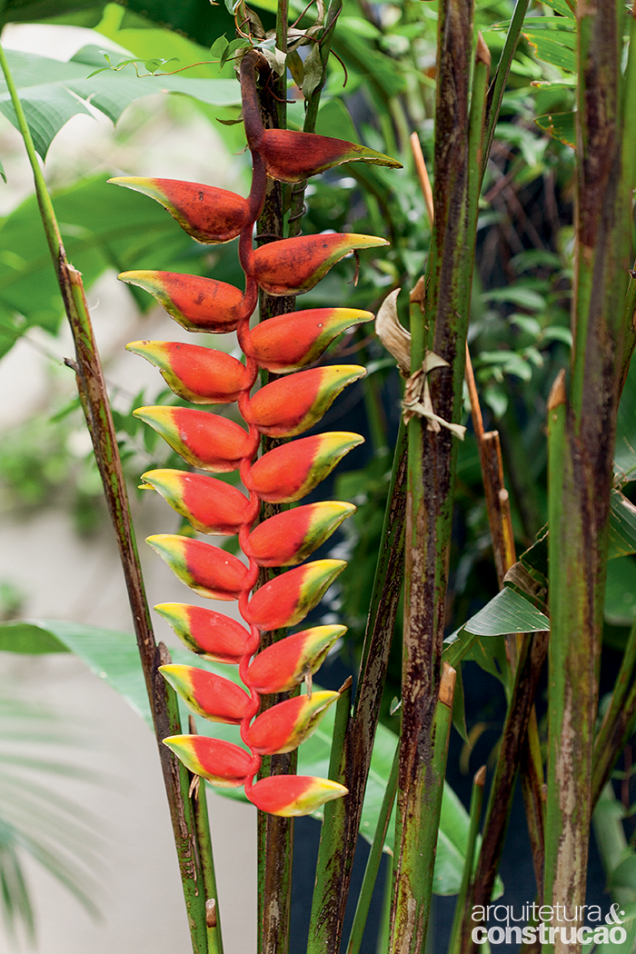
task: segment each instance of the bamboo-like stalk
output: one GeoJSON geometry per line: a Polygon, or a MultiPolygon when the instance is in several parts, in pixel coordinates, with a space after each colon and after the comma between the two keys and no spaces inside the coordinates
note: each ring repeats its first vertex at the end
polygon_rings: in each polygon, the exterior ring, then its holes
{"type": "Polygon", "coordinates": [[[332,801],[326,805],[320,844],[312,908],[307,954],[328,954],[340,944],[365,791],[387,668],[389,652],[402,588],[404,568],[404,534],[406,503],[406,430],[401,423],[396,446],[378,559],[373,586],[353,715],[348,726],[337,779],[349,789],[346,799],[332,801]]]}
{"type": "Polygon", "coordinates": [[[529,0],[517,0],[501,55],[496,70],[493,82],[488,93],[487,106],[486,127],[484,139],[484,149],[482,159],[482,178],[488,160],[503,97],[506,87],[508,76],[529,4],[529,0]]]}
{"type": "MultiPolygon", "coordinates": [[[[421,954],[427,933],[443,771],[438,776],[433,768],[439,756],[435,727],[443,638],[456,449],[450,432],[444,427],[439,433],[429,430],[420,419],[413,419],[408,426],[409,448],[405,580],[405,614],[402,697],[402,729],[394,867],[395,879],[390,949],[393,954],[421,954]]],[[[434,197],[435,217],[426,283],[426,314],[418,316],[413,307],[411,323],[411,372],[420,371],[428,348],[451,365],[431,374],[430,391],[435,412],[445,420],[456,422],[460,416],[467,321],[465,302],[466,286],[460,274],[466,267],[466,204],[469,118],[468,103],[473,5],[455,0],[445,0],[439,4],[434,197]]]]}
{"type": "Polygon", "coordinates": [[[596,804],[609,779],[612,769],[631,733],[636,711],[636,685],[631,683],[636,664],[636,619],[631,628],[618,675],[615,682],[609,707],[606,712],[594,744],[594,759],[592,783],[592,804],[596,804]]]}
{"type": "MultiPolygon", "coordinates": [[[[631,209],[626,190],[634,186],[634,165],[625,165],[625,149],[634,150],[621,142],[626,115],[620,112],[635,93],[620,94],[621,10],[609,0],[594,0],[577,9],[579,76],[577,122],[577,178],[574,294],[572,312],[574,338],[571,382],[568,394],[562,379],[557,382],[549,406],[549,449],[550,593],[551,615],[548,782],[546,818],[545,904],[567,906],[568,912],[585,902],[587,850],[592,805],[592,754],[598,695],[598,680],[614,446],[621,360],[624,348],[623,308],[627,285],[631,237],[631,209]]],[[[560,941],[554,950],[565,950],[560,941]]]]}
{"type": "Polygon", "coordinates": [[[461,946],[461,936],[462,926],[466,913],[466,902],[472,879],[475,851],[480,823],[486,773],[486,766],[484,765],[474,774],[469,813],[470,819],[465,861],[460,890],[457,896],[448,950],[448,954],[458,954],[461,946]]]}
{"type": "MultiPolygon", "coordinates": [[[[190,787],[193,804],[198,846],[200,851],[206,902],[206,920],[208,947],[208,954],[223,954],[223,946],[218,893],[208,812],[207,793],[207,787],[204,780],[194,776],[190,787]]],[[[197,734],[196,721],[191,714],[188,719],[190,735],[197,734]]]]}
{"type": "Polygon", "coordinates": [[[382,854],[396,793],[399,761],[399,747],[396,751],[379,814],[373,841],[369,854],[352,926],[346,954],[359,954],[374,889],[380,865],[382,854]]]}
{"type": "MultiPolygon", "coordinates": [[[[525,634],[521,642],[515,678],[502,734],[500,751],[491,788],[478,863],[475,875],[470,908],[487,905],[490,901],[494,885],[511,809],[514,784],[521,757],[522,746],[548,646],[548,633],[525,634]]],[[[469,908],[466,908],[462,935],[462,951],[474,951],[476,947],[470,935],[470,929],[479,923],[468,918],[469,908]]]]}
{"type": "Polygon", "coordinates": [[[158,667],[165,661],[154,637],[130,514],[128,497],[105,383],[80,274],[67,259],[52,202],[39,164],[26,118],[1,45],[0,63],[11,98],[32,170],[41,217],[76,351],[76,361],[67,363],[75,370],[80,399],[85,416],[116,537],[127,589],[169,804],[194,954],[207,954],[207,940],[203,878],[193,807],[188,794],[190,781],[187,770],[161,743],[163,738],[182,732],[176,695],[158,673],[158,667]]]}

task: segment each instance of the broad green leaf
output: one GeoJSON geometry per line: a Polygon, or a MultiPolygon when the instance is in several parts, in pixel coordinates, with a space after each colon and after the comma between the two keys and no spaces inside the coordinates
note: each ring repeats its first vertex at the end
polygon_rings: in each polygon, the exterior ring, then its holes
{"type": "MultiPolygon", "coordinates": [[[[120,71],[107,70],[89,78],[91,64],[107,65],[97,47],[87,47],[67,63],[28,53],[7,50],[7,59],[21,98],[27,111],[27,118],[39,153],[44,158],[56,133],[75,114],[88,112],[82,100],[90,100],[91,104],[115,122],[128,105],[148,95],[160,93],[182,93],[209,105],[221,107],[234,106],[240,104],[240,89],[235,81],[227,79],[188,78],[185,74],[137,76],[133,65],[126,66],[120,71]]],[[[6,85],[2,80],[0,84],[0,109],[16,124],[6,85]]],[[[113,63],[119,62],[119,58],[114,57],[113,63]]]]}
{"type": "MultiPolygon", "coordinates": [[[[39,620],[0,624],[0,648],[21,652],[44,652],[44,647],[58,644],[58,651],[72,651],[85,662],[90,670],[116,690],[147,723],[152,723],[135,640],[132,635],[67,621],[39,620]]],[[[435,873],[435,891],[439,894],[453,894],[458,892],[461,881],[469,821],[464,807],[449,786],[445,787],[435,873]]],[[[378,725],[361,826],[361,834],[370,841],[373,837],[381,803],[397,743],[397,736],[384,726],[378,725]]],[[[334,713],[329,711],[317,731],[299,750],[298,773],[327,777],[334,713]]],[[[196,720],[200,733],[239,742],[237,728],[216,723],[212,726],[204,720],[196,720]]],[[[196,665],[238,682],[236,667],[215,665],[196,659],[196,665]]],[[[171,649],[174,662],[192,664],[195,657],[184,649],[171,649]]],[[[243,798],[241,791],[216,789],[220,794],[243,798]]],[[[392,850],[393,826],[390,824],[385,850],[392,850]]]]}
{"type": "MultiPolygon", "coordinates": [[[[205,47],[209,47],[219,33],[233,27],[230,17],[217,6],[212,6],[208,0],[119,0],[115,1],[124,7],[122,24],[126,26],[131,18],[137,27],[140,20],[152,25],[157,24],[181,33],[205,47]],[[222,17],[223,29],[219,30],[219,21],[222,17]]],[[[106,3],[101,0],[7,0],[3,7],[0,22],[39,22],[43,20],[60,23],[68,22],[79,25],[94,26],[98,24],[106,3]],[[96,16],[90,17],[91,9],[96,11],[96,16]]]]}
{"type": "Polygon", "coordinates": [[[545,631],[550,629],[550,623],[549,619],[516,591],[506,586],[481,610],[466,623],[463,627],[467,632],[482,636],[494,636],[506,634],[545,631]]]}
{"type": "MultiPolygon", "coordinates": [[[[570,72],[576,72],[577,66],[575,49],[576,39],[576,33],[563,30],[535,30],[531,32],[524,30],[523,35],[533,49],[537,58],[570,72]]],[[[562,23],[567,21],[557,20],[552,22],[562,23]]]]}
{"type": "Polygon", "coordinates": [[[615,470],[620,480],[636,478],[636,361],[631,361],[621,396],[618,412],[615,454],[615,470]]]}
{"type": "Polygon", "coordinates": [[[536,117],[535,122],[554,138],[571,147],[576,148],[575,112],[560,113],[548,114],[536,117]]]}
{"type": "Polygon", "coordinates": [[[0,651],[8,651],[25,654],[34,654],[34,655],[69,651],[67,647],[61,643],[59,639],[50,632],[38,625],[21,621],[17,622],[11,621],[2,625],[0,629],[0,651]]]}
{"type": "Polygon", "coordinates": [[[371,81],[382,97],[390,98],[404,92],[406,88],[406,82],[404,78],[396,68],[396,61],[372,48],[366,40],[358,35],[354,29],[338,29],[335,34],[334,47],[342,58],[347,66],[353,69],[367,81],[371,81]]]}
{"type": "Polygon", "coordinates": [[[636,506],[629,501],[619,490],[613,489],[611,495],[611,501],[609,552],[608,556],[610,560],[617,557],[627,556],[636,552],[636,506]]]}
{"type": "Polygon", "coordinates": [[[631,625],[636,615],[636,561],[632,556],[628,556],[608,561],[604,609],[606,621],[614,625],[631,625]]]}
{"type": "Polygon", "coordinates": [[[506,286],[490,290],[484,293],[480,296],[483,301],[505,302],[514,304],[525,308],[529,311],[535,312],[544,310],[546,306],[546,302],[543,296],[534,290],[523,285],[516,286],[506,286]]]}
{"type": "Polygon", "coordinates": [[[571,18],[575,14],[574,4],[574,0],[572,0],[572,4],[568,3],[568,0],[541,0],[541,2],[555,10],[556,12],[561,14],[566,17],[571,18]]]}

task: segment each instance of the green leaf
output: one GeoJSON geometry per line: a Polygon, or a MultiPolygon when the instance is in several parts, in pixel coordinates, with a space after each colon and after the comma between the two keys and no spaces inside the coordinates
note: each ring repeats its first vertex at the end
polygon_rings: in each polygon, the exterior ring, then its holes
{"type": "MultiPolygon", "coordinates": [[[[576,39],[576,33],[563,30],[545,30],[530,32],[524,30],[523,35],[533,49],[537,58],[570,72],[577,72],[577,66],[575,49],[576,39]]],[[[560,24],[566,21],[556,20],[560,24]]]]}
{"type": "Polygon", "coordinates": [[[549,133],[552,137],[573,148],[576,148],[575,112],[560,113],[548,114],[536,117],[535,121],[539,127],[549,133]]]}
{"type": "Polygon", "coordinates": [[[540,0],[543,4],[553,9],[558,13],[566,17],[571,18],[575,12],[571,5],[565,0],[540,0]]]}
{"type": "Polygon", "coordinates": [[[515,590],[510,587],[506,586],[481,610],[466,623],[463,627],[467,632],[482,636],[494,636],[507,634],[545,631],[550,629],[550,620],[515,590]]]}
{"type": "Polygon", "coordinates": [[[619,490],[613,489],[611,495],[610,533],[608,558],[611,559],[636,553],[636,508],[619,490]]]}
{"type": "Polygon", "coordinates": [[[628,556],[608,561],[604,608],[605,618],[608,623],[619,626],[624,625],[630,625],[636,617],[636,561],[632,556],[628,556]]]}
{"type": "Polygon", "coordinates": [[[518,306],[523,307],[532,312],[543,311],[547,305],[542,295],[532,289],[522,285],[516,285],[514,286],[506,286],[490,290],[484,293],[480,296],[483,301],[500,302],[512,303],[518,306]]]}
{"type": "MultiPolygon", "coordinates": [[[[139,79],[132,64],[118,71],[108,69],[88,78],[87,63],[106,65],[98,47],[86,47],[70,61],[66,63],[33,54],[7,50],[7,58],[25,110],[38,152],[44,158],[55,135],[73,115],[88,112],[82,100],[90,100],[91,104],[115,122],[127,106],[148,95],[160,93],[181,93],[212,106],[222,107],[240,105],[240,88],[234,80],[191,78],[183,74],[143,76],[139,79]]],[[[15,119],[5,82],[0,82],[0,109],[15,125],[15,119]]]]}
{"type": "MultiPolygon", "coordinates": [[[[58,651],[71,651],[84,661],[90,670],[117,691],[150,726],[151,718],[135,640],[132,635],[68,621],[38,620],[0,624],[0,647],[18,652],[42,652],[44,646],[58,644],[58,651]]],[[[454,894],[460,889],[469,821],[468,816],[462,804],[449,786],[445,786],[440,834],[435,871],[435,891],[439,894],[454,894]]],[[[380,724],[377,731],[361,824],[361,834],[370,841],[373,837],[386,784],[398,740],[396,735],[380,724]]],[[[316,732],[299,750],[298,773],[327,777],[333,729],[334,711],[329,711],[316,732]]],[[[212,726],[204,720],[196,720],[200,733],[239,742],[238,728],[216,723],[212,726]]],[[[238,682],[236,667],[215,665],[196,658],[196,665],[238,682]]],[[[192,664],[194,656],[183,649],[177,648],[170,651],[175,662],[192,664]]],[[[244,798],[242,791],[215,789],[218,793],[232,797],[244,798]]],[[[385,850],[392,850],[393,828],[390,824],[385,850]]]]}

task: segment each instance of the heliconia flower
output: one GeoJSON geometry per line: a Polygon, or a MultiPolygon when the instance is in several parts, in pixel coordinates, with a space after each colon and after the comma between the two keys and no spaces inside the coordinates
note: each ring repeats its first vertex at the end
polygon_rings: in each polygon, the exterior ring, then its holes
{"type": "Polygon", "coordinates": [[[243,615],[246,620],[262,630],[273,630],[294,625],[301,621],[318,603],[328,588],[346,565],[345,561],[328,559],[313,562],[279,575],[262,586],[249,601],[243,615]]]}
{"type": "Polygon", "coordinates": [[[159,670],[167,681],[186,703],[192,711],[210,721],[238,725],[249,713],[251,700],[249,695],[236,683],[215,674],[199,668],[185,665],[171,664],[160,666],[159,670]]]}
{"type": "Polygon", "coordinates": [[[275,448],[265,454],[254,463],[250,473],[251,487],[262,500],[274,503],[295,502],[313,490],[331,471],[347,452],[363,442],[363,438],[355,433],[341,432],[330,432],[294,441],[275,448]]]}
{"type": "Polygon", "coordinates": [[[244,294],[237,288],[227,283],[199,276],[161,271],[137,270],[124,272],[118,275],[119,280],[137,285],[152,294],[174,320],[187,330],[215,333],[224,333],[236,330],[245,310],[244,294]]]}
{"type": "Polygon", "coordinates": [[[256,426],[260,433],[275,437],[291,437],[303,432],[312,426],[321,418],[344,387],[366,374],[365,367],[353,365],[330,365],[301,372],[275,381],[261,388],[242,411],[247,422],[256,426]]]}
{"type": "Polygon", "coordinates": [[[227,601],[237,599],[245,586],[247,575],[247,567],[235,557],[219,548],[203,542],[175,534],[158,534],[147,537],[146,542],[153,547],[166,562],[178,578],[196,592],[205,597],[227,601]]]}
{"type": "Polygon", "coordinates": [[[248,751],[234,744],[200,735],[178,735],[165,738],[162,742],[170,748],[189,770],[219,787],[239,787],[254,773],[255,759],[248,751]]]}
{"type": "Polygon", "coordinates": [[[373,236],[350,233],[330,233],[290,238],[269,243],[255,250],[253,257],[253,276],[260,287],[272,296],[295,295],[308,291],[316,285],[333,265],[353,250],[389,245],[386,239],[373,236]]]}
{"type": "Polygon", "coordinates": [[[356,509],[353,504],[335,501],[326,501],[306,505],[282,512],[264,521],[253,530],[249,537],[249,554],[259,566],[291,566],[302,562],[328,538],[346,518],[352,515],[356,509]]]}
{"type": "Polygon", "coordinates": [[[265,164],[267,175],[275,179],[286,182],[300,182],[313,175],[345,162],[356,161],[363,161],[391,167],[401,167],[400,163],[393,159],[364,146],[315,134],[279,129],[266,129],[260,139],[258,151],[265,164]]]}
{"type": "Polygon", "coordinates": [[[301,816],[311,814],[326,802],[347,795],[349,790],[335,781],[316,777],[292,775],[279,775],[261,779],[246,792],[248,799],[260,810],[274,815],[285,816],[301,816]]]}
{"type": "Polygon", "coordinates": [[[341,625],[326,625],[308,629],[278,641],[258,654],[249,667],[246,680],[246,684],[260,694],[269,694],[289,691],[301,682],[308,674],[316,672],[321,665],[336,640],[346,632],[346,627],[341,625]]]}
{"type": "Polygon", "coordinates": [[[170,469],[159,469],[143,473],[144,486],[150,486],[157,490],[176,511],[191,523],[194,528],[203,533],[226,535],[236,534],[242,525],[254,517],[254,509],[245,495],[229,484],[212,477],[170,469]]]}
{"type": "Polygon", "coordinates": [[[349,308],[315,308],[273,317],[259,324],[241,338],[241,344],[245,353],[255,359],[260,367],[280,374],[295,371],[314,363],[322,354],[331,341],[340,333],[357,323],[373,320],[373,313],[349,308]]]}
{"type": "Polygon", "coordinates": [[[236,401],[241,392],[251,387],[253,377],[242,363],[227,353],[209,348],[179,342],[151,341],[142,340],[129,343],[126,349],[145,358],[159,368],[164,379],[174,392],[184,399],[196,404],[216,404],[236,401]]]}
{"type": "Polygon", "coordinates": [[[163,603],[155,606],[155,610],[166,620],[187,648],[203,658],[213,662],[237,665],[249,649],[251,638],[249,632],[237,621],[223,614],[205,607],[180,603],[163,603]]]}
{"type": "Polygon", "coordinates": [[[257,717],[248,729],[246,740],[252,750],[260,755],[270,755],[287,753],[292,751],[313,734],[326,712],[327,708],[339,698],[339,693],[325,690],[306,695],[300,695],[272,706],[257,717]]]}
{"type": "Polygon", "coordinates": [[[253,443],[246,431],[234,422],[209,412],[170,406],[139,407],[133,414],[151,425],[177,453],[189,463],[200,469],[218,473],[229,472],[239,468],[241,459],[253,453],[253,443]]]}
{"type": "Polygon", "coordinates": [[[199,242],[206,244],[224,243],[238,236],[250,219],[250,210],[247,200],[236,194],[219,188],[179,180],[133,177],[116,177],[108,180],[111,184],[124,186],[149,196],[161,203],[185,231],[199,242]]]}

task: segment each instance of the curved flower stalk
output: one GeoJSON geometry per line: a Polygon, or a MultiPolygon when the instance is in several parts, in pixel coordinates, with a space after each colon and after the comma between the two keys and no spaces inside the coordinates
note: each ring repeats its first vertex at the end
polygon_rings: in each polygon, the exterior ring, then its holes
{"type": "Polygon", "coordinates": [[[300,624],[346,564],[338,559],[303,563],[355,508],[347,503],[325,502],[299,506],[257,524],[261,502],[294,503],[309,493],[362,438],[355,433],[325,433],[287,443],[257,457],[261,435],[290,439],[303,433],[320,419],[342,389],[366,373],[364,368],[350,365],[309,368],[340,331],[373,318],[370,312],[347,308],[311,309],[273,318],[250,331],[249,321],[256,305],[259,287],[274,295],[296,295],[313,287],[334,263],[355,249],[389,244],[383,239],[365,235],[329,234],[279,240],[255,250],[252,245],[253,227],[263,206],[267,175],[292,183],[344,161],[361,160],[397,166],[393,160],[351,143],[296,132],[262,129],[256,96],[255,75],[259,57],[250,52],[241,64],[245,125],[253,163],[252,187],[247,199],[213,187],[161,179],[120,178],[112,181],[156,198],[196,241],[213,244],[239,237],[239,257],[246,278],[244,291],[219,281],[194,276],[152,271],[125,272],[119,277],[151,292],[177,322],[189,331],[237,332],[246,364],[214,349],[175,342],[138,341],[127,347],[156,365],[172,390],[197,406],[236,402],[248,429],[207,410],[165,406],[140,408],[134,413],[153,427],[188,463],[207,474],[155,469],[143,475],[144,486],[153,488],[201,534],[237,534],[248,564],[210,544],[179,535],[157,534],[147,540],[183,582],[203,597],[237,602],[244,625],[214,610],[178,602],[156,606],[188,648],[205,659],[236,665],[247,691],[228,680],[192,666],[166,665],[160,671],[193,711],[206,719],[238,725],[244,747],[199,735],[174,736],[163,740],[191,771],[220,787],[245,787],[247,797],[261,810],[280,815],[302,815],[348,792],[340,783],[313,777],[277,776],[254,782],[263,757],[291,751],[309,737],[339,693],[311,690],[311,679],[345,626],[318,626],[291,635],[258,654],[262,632],[300,624]],[[310,690],[259,713],[260,694],[289,691],[306,679],[310,690]],[[253,593],[260,567],[292,567],[253,593]],[[208,474],[238,471],[247,494],[208,474]],[[251,395],[260,368],[283,375],[251,395]]]}

